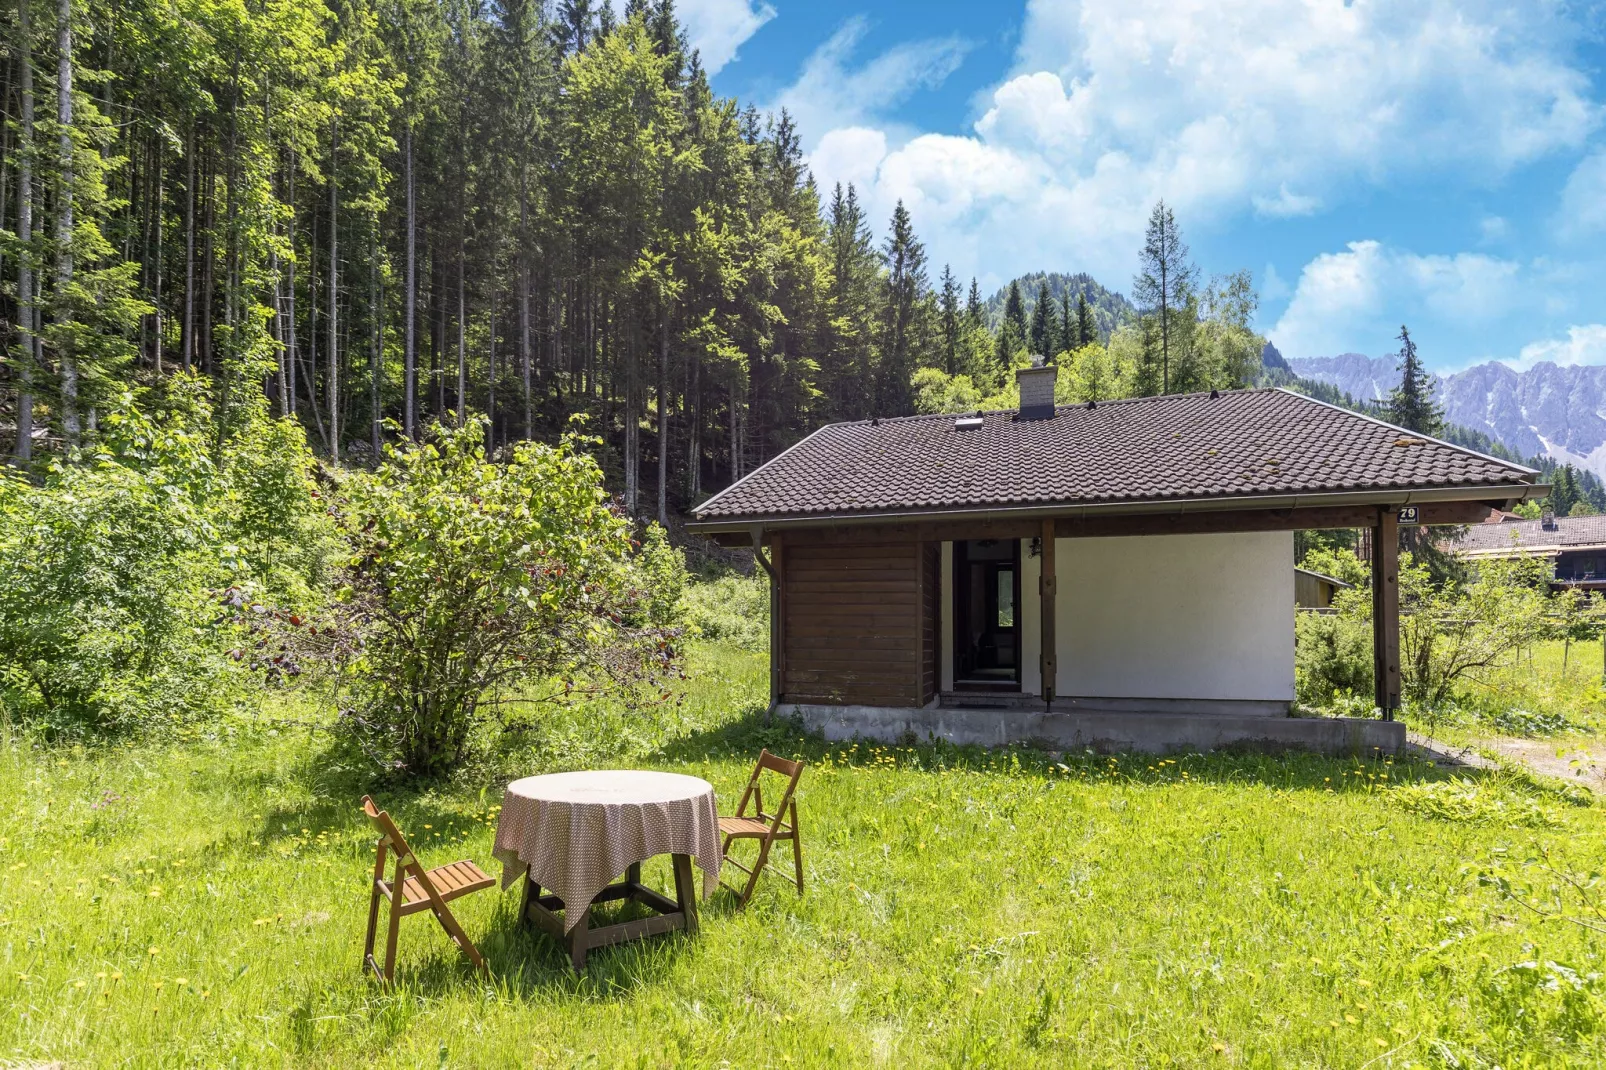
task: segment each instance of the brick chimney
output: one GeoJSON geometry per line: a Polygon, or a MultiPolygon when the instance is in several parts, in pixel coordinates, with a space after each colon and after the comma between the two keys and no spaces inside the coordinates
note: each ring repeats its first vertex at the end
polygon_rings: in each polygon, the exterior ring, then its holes
{"type": "Polygon", "coordinates": [[[1057,376],[1057,366],[1051,363],[1045,363],[1045,358],[1039,355],[1032,355],[1031,366],[1016,370],[1020,402],[1017,420],[1026,421],[1052,418],[1055,412],[1054,399],[1057,376]]]}

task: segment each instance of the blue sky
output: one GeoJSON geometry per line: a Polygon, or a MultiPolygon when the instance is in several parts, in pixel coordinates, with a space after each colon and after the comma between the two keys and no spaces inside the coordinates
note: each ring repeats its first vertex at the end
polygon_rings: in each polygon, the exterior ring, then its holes
{"type": "Polygon", "coordinates": [[[1598,0],[1372,2],[1368,0],[1034,0],[1028,2],[844,4],[833,0],[679,0],[679,9],[722,94],[795,113],[817,179],[855,182],[880,222],[900,197],[909,207],[937,272],[944,261],[989,289],[1029,270],[1089,271],[1111,288],[1128,290],[1147,212],[1158,197],[1172,203],[1203,272],[1251,269],[1261,292],[1260,328],[1289,356],[1390,352],[1401,323],[1409,324],[1428,363],[1444,372],[1486,360],[1606,364],[1606,14],[1598,0]]]}

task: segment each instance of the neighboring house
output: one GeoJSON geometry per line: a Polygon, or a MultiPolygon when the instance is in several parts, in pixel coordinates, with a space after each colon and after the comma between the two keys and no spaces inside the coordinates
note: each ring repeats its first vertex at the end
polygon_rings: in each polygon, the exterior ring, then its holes
{"type": "Polygon", "coordinates": [[[1551,562],[1553,570],[1552,589],[1574,587],[1585,590],[1606,590],[1606,516],[1557,517],[1547,514],[1536,521],[1502,513],[1490,517],[1488,521],[1469,527],[1461,538],[1447,547],[1450,551],[1469,561],[1527,555],[1541,557],[1551,562]]]}
{"type": "Polygon", "coordinates": [[[771,704],[794,711],[829,737],[924,738],[990,743],[1029,738],[1063,745],[1163,750],[1252,742],[1340,751],[1400,748],[1404,726],[1390,720],[1293,718],[1294,530],[1345,527],[1371,528],[1377,704],[1389,719],[1399,702],[1397,525],[1465,524],[1546,492],[1535,472],[1280,389],[1216,392],[1054,407],[1052,366],[1020,370],[1021,411],[861,421],[825,426],[700,506],[691,527],[729,546],[749,544],[771,579],[771,704]]]}
{"type": "Polygon", "coordinates": [[[1326,610],[1331,609],[1334,597],[1339,590],[1350,588],[1351,584],[1316,572],[1296,567],[1294,571],[1294,599],[1296,607],[1315,610],[1326,610]]]}

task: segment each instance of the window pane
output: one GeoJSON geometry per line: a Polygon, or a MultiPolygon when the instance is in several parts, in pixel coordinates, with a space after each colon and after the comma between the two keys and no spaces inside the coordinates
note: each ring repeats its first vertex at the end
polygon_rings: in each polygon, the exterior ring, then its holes
{"type": "Polygon", "coordinates": [[[1014,619],[1013,588],[1014,578],[1012,569],[1002,569],[997,572],[998,592],[997,600],[998,612],[997,627],[1002,628],[1014,627],[1014,619]]]}

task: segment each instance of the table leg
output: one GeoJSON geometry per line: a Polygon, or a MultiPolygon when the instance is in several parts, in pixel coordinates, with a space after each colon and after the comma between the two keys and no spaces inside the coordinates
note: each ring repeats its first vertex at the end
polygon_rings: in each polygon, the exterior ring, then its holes
{"type": "Polygon", "coordinates": [[[519,915],[520,923],[524,924],[529,922],[529,909],[531,901],[540,897],[540,887],[533,877],[532,873],[527,868],[519,915]]]}
{"type": "Polygon", "coordinates": [[[625,882],[634,885],[639,885],[641,881],[641,865],[639,862],[631,864],[627,869],[624,878],[625,882]]]}
{"type": "MultiPolygon", "coordinates": [[[[573,969],[577,972],[582,971],[585,965],[588,945],[590,908],[589,904],[565,935],[573,969]]],[[[569,921],[566,910],[565,922],[569,921]]]]}
{"type": "Polygon", "coordinates": [[[688,854],[673,854],[672,859],[677,905],[683,915],[684,930],[689,934],[694,934],[698,931],[697,889],[694,877],[691,857],[688,854]]]}

